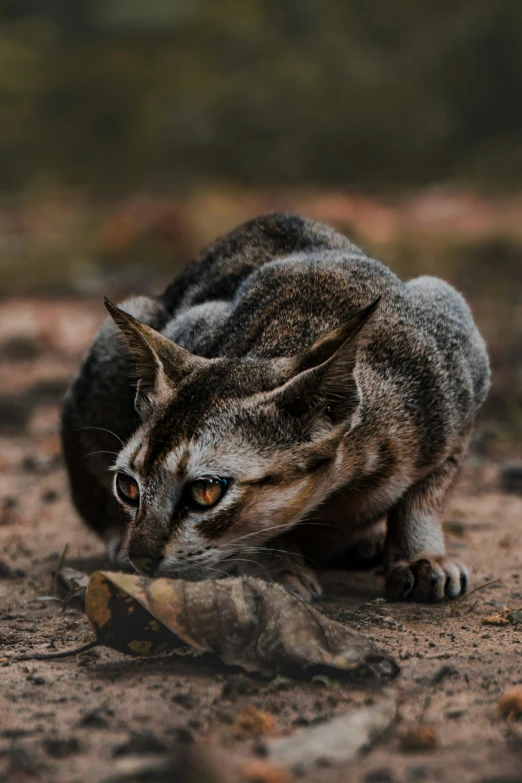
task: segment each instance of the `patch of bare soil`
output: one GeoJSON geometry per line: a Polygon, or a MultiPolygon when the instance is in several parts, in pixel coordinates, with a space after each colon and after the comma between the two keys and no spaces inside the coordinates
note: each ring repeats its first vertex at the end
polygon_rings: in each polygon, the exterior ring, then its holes
{"type": "Polygon", "coordinates": [[[399,700],[397,717],[386,734],[347,763],[279,771],[261,758],[266,737],[290,736],[379,699],[381,687],[318,678],[315,682],[264,679],[213,666],[190,657],[131,658],[100,647],[77,657],[51,661],[14,661],[16,655],[77,647],[93,637],[82,612],[53,600],[52,576],[67,543],[67,563],[86,571],[103,565],[101,544],[82,526],[69,501],[57,434],[59,399],[103,311],[100,304],[14,301],[4,304],[0,316],[2,389],[0,395],[0,781],[73,783],[118,780],[183,780],[183,759],[191,752],[198,762],[184,778],[199,781],[251,780],[277,783],[294,780],[382,783],[420,781],[503,783],[522,781],[522,696],[515,690],[497,706],[502,694],[522,682],[522,496],[501,491],[499,477],[502,466],[487,458],[471,457],[462,482],[448,510],[446,528],[450,552],[467,562],[472,572],[472,589],[493,582],[456,602],[433,606],[383,603],[381,578],[374,574],[324,573],[326,596],[320,607],[326,614],[367,635],[399,662],[403,671],[393,685],[399,700]],[[172,754],[171,763],[152,774],[147,761],[172,754]],[[240,772],[235,771],[233,759],[243,759],[240,772]]]}

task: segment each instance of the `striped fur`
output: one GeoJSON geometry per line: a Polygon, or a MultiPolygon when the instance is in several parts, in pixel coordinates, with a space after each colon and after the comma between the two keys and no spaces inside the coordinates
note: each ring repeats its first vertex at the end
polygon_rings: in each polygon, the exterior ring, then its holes
{"type": "Polygon", "coordinates": [[[157,299],[139,297],[109,308],[113,320],[105,322],[66,398],[61,431],[73,496],[82,517],[104,536],[126,527],[131,558],[149,573],[196,578],[221,575],[234,569],[292,579],[305,598],[320,590],[304,556],[326,561],[369,531],[386,515],[389,521],[386,543],[387,588],[390,596],[437,600],[459,594],[466,587],[466,569],[445,559],[441,520],[445,500],[459,472],[478,411],[489,386],[487,351],[462,296],[442,281],[425,277],[403,283],[383,264],[372,259],[330,228],[292,215],[272,215],[254,220],[211,246],[157,299]],[[141,501],[138,509],[120,508],[112,493],[108,458],[82,459],[86,453],[107,448],[118,452],[111,468],[133,475],[140,487],[141,501]],[[203,476],[229,479],[229,488],[218,505],[203,511],[188,508],[183,499],[186,484],[203,476]],[[128,352],[120,350],[122,336],[128,352]]]}

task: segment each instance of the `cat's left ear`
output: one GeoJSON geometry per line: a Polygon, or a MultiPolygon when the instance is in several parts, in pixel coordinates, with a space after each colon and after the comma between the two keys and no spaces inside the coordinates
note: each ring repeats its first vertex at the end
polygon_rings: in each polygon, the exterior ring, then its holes
{"type": "Polygon", "coordinates": [[[320,338],[311,346],[292,358],[292,377],[284,384],[269,395],[278,407],[286,410],[292,415],[297,417],[316,412],[326,413],[334,424],[345,420],[354,413],[361,401],[359,389],[354,373],[357,356],[357,350],[362,340],[364,330],[378,306],[381,299],[381,296],[350,319],[320,338]]]}
{"type": "Polygon", "coordinates": [[[105,299],[104,303],[108,311],[124,340],[127,348],[134,361],[137,379],[137,387],[135,405],[139,412],[143,414],[153,399],[169,393],[190,373],[206,364],[207,360],[193,354],[175,343],[151,327],[141,322],[130,314],[105,299]]]}

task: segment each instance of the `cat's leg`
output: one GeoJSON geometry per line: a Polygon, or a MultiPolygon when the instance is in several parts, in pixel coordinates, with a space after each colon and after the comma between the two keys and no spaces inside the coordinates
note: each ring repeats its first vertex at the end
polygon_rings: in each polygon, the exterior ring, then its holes
{"type": "Polygon", "coordinates": [[[348,544],[339,546],[341,553],[327,559],[325,567],[351,571],[364,571],[382,567],[384,555],[384,548],[386,532],[385,518],[383,517],[377,522],[369,525],[353,535],[353,541],[348,544]]]}
{"type": "Polygon", "coordinates": [[[388,515],[388,526],[385,544],[385,575],[387,596],[393,600],[441,601],[445,598],[455,598],[464,593],[468,585],[468,572],[465,566],[446,557],[441,516],[449,493],[458,475],[467,449],[468,438],[462,446],[438,468],[411,488],[388,515]]]}

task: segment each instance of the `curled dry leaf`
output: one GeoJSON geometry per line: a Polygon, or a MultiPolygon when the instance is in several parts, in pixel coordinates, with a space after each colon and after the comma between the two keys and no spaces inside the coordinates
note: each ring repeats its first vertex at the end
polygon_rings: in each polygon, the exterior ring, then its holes
{"type": "MultiPolygon", "coordinates": [[[[213,744],[197,742],[176,742],[167,753],[135,754],[122,756],[114,760],[114,775],[105,779],[104,783],[135,783],[139,781],[149,781],[153,783],[208,783],[244,783],[257,780],[253,778],[246,778],[241,769],[242,760],[224,752],[213,744]]],[[[287,783],[283,780],[278,781],[274,778],[274,783],[287,783]]],[[[273,783],[270,779],[266,778],[266,783],[273,783]]],[[[265,779],[258,779],[265,783],[265,779]]]]}
{"type": "Polygon", "coordinates": [[[269,735],[273,733],[276,727],[276,722],[274,716],[252,705],[248,705],[240,711],[235,721],[234,728],[237,734],[248,737],[254,737],[262,735],[269,735]]]}
{"type": "Polygon", "coordinates": [[[356,708],[344,714],[337,716],[326,722],[297,732],[288,737],[271,738],[266,741],[265,748],[268,760],[284,767],[292,768],[299,767],[305,771],[318,763],[329,764],[344,763],[355,757],[363,748],[367,748],[380,739],[395,719],[397,706],[397,693],[385,687],[383,694],[370,705],[356,708]]]}
{"type": "Polygon", "coordinates": [[[487,616],[482,619],[482,624],[485,625],[500,626],[504,626],[509,625],[510,621],[511,610],[506,606],[501,609],[496,613],[487,616]]]}
{"type": "Polygon", "coordinates": [[[516,686],[507,690],[500,698],[497,705],[497,711],[499,716],[509,721],[519,720],[522,716],[522,687],[516,686]]]}
{"type": "Polygon", "coordinates": [[[423,752],[436,750],[440,744],[439,736],[436,730],[433,726],[425,725],[419,725],[411,727],[403,733],[400,739],[400,748],[402,752],[423,752]]]}
{"type": "Polygon", "coordinates": [[[246,577],[194,582],[161,578],[153,579],[126,574],[97,571],[90,579],[86,597],[86,612],[99,643],[130,654],[147,655],[188,647],[201,653],[215,653],[225,664],[270,674],[285,672],[294,676],[305,670],[310,675],[323,673],[332,676],[390,679],[398,674],[399,669],[396,663],[360,634],[325,616],[277,584],[246,577]]]}
{"type": "Polygon", "coordinates": [[[295,779],[291,772],[279,766],[275,766],[261,759],[252,759],[247,762],[239,769],[243,780],[249,783],[293,783],[295,779]]]}

